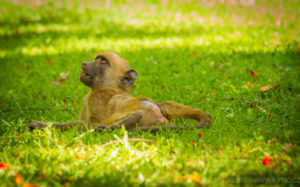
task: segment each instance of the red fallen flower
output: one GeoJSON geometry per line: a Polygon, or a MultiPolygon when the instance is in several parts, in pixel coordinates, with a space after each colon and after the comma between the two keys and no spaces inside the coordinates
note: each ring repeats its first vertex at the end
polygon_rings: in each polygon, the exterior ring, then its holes
{"type": "Polygon", "coordinates": [[[266,156],[262,159],[262,165],[264,166],[269,165],[270,166],[271,165],[271,161],[270,157],[266,156]]]}
{"type": "Polygon", "coordinates": [[[250,73],[252,77],[257,78],[258,77],[258,73],[254,72],[251,68],[250,70],[250,73]]]}
{"type": "Polygon", "coordinates": [[[200,139],[202,137],[202,133],[200,132],[199,131],[197,135],[200,139]]]}
{"type": "Polygon", "coordinates": [[[17,152],[16,158],[20,158],[18,157],[23,153],[21,152],[17,152]]]}
{"type": "Polygon", "coordinates": [[[19,29],[16,29],[15,33],[17,34],[15,35],[20,35],[21,33],[19,29]]]}
{"type": "Polygon", "coordinates": [[[52,60],[50,59],[49,58],[46,62],[46,64],[48,64],[52,63],[52,60]]]}
{"type": "Polygon", "coordinates": [[[222,149],[219,149],[219,153],[222,154],[224,153],[222,149]]]}
{"type": "Polygon", "coordinates": [[[10,169],[10,165],[9,164],[1,163],[0,161],[0,170],[4,169],[9,170],[10,169]]]}

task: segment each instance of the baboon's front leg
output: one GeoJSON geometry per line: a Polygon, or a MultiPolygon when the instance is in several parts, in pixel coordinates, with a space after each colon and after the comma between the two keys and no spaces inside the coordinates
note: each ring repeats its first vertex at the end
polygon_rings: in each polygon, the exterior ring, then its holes
{"type": "MultiPolygon", "coordinates": [[[[55,123],[51,126],[59,129],[63,131],[67,130],[68,128],[72,128],[78,126],[79,126],[79,129],[83,128],[86,126],[97,130],[106,129],[113,130],[120,127],[122,125],[124,125],[127,130],[130,130],[135,129],[136,125],[143,116],[144,115],[143,111],[139,110],[139,111],[124,113],[115,113],[107,119],[100,124],[92,123],[79,122],[63,123],[55,123]]],[[[35,121],[30,123],[29,127],[32,132],[33,129],[40,128],[44,128],[50,125],[49,124],[49,123],[39,121],[35,121]]]]}
{"type": "MultiPolygon", "coordinates": [[[[56,123],[52,124],[52,128],[53,127],[57,128],[63,131],[67,130],[68,128],[72,128],[78,126],[80,127],[78,128],[84,128],[84,126],[88,126],[89,128],[93,128],[97,126],[94,124],[89,124],[82,122],[71,122],[69,123],[56,123]]],[[[32,132],[33,129],[40,128],[44,128],[50,125],[49,124],[49,123],[38,121],[34,121],[36,122],[31,122],[29,126],[29,128],[32,132]]]]}
{"type": "Polygon", "coordinates": [[[170,120],[171,119],[178,118],[193,119],[199,121],[199,123],[197,126],[202,128],[211,123],[211,116],[205,112],[201,110],[183,105],[170,101],[166,101],[168,102],[165,102],[158,104],[158,106],[165,117],[170,120]]]}

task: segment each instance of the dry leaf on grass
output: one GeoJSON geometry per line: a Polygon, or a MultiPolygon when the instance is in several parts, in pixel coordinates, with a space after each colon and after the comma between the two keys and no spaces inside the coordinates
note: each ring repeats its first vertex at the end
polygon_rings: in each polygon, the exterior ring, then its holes
{"type": "Polygon", "coordinates": [[[62,84],[64,84],[66,80],[69,73],[69,72],[64,73],[66,72],[61,72],[60,75],[60,81],[58,81],[62,84]]]}
{"type": "Polygon", "coordinates": [[[259,89],[259,91],[264,92],[265,92],[271,89],[275,89],[280,86],[278,85],[280,84],[271,86],[270,85],[264,86],[259,89]]]}

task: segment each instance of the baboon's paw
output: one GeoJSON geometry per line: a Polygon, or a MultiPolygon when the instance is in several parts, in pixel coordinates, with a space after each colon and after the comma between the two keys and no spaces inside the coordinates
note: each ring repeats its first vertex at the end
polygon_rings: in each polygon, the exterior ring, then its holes
{"type": "Polygon", "coordinates": [[[47,127],[47,123],[39,121],[33,121],[35,122],[31,122],[29,126],[30,131],[31,131],[37,128],[43,128],[47,127]]]}

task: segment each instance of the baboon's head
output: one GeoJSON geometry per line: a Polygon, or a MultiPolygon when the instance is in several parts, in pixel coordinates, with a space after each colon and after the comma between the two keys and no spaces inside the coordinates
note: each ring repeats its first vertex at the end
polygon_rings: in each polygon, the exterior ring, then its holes
{"type": "Polygon", "coordinates": [[[131,69],[127,62],[121,57],[117,54],[113,52],[103,52],[96,55],[95,61],[91,62],[84,62],[81,67],[80,81],[84,84],[93,89],[99,88],[105,86],[111,86],[120,88],[124,90],[128,90],[133,84],[138,74],[135,70],[131,69]]]}

